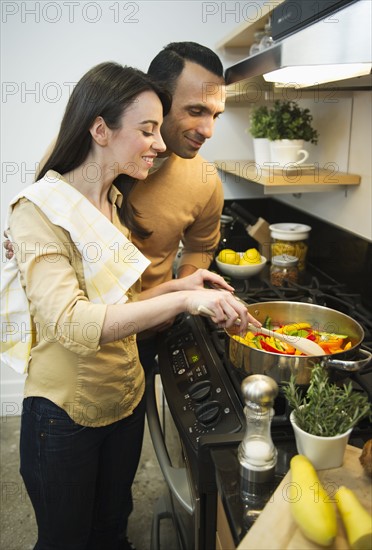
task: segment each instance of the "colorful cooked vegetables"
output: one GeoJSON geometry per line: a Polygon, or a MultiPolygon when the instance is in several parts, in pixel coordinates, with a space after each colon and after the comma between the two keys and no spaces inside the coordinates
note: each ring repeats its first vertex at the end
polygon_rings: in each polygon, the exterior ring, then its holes
{"type": "MultiPolygon", "coordinates": [[[[352,343],[347,335],[330,333],[315,330],[310,324],[305,322],[288,324],[273,329],[271,319],[267,318],[262,326],[275,332],[289,335],[293,337],[294,341],[296,337],[302,337],[314,341],[322,347],[326,355],[329,355],[345,351],[352,347],[352,343]]],[[[234,339],[243,344],[250,347],[274,353],[289,355],[305,355],[289,344],[280,341],[273,337],[269,337],[259,333],[255,333],[248,331],[244,337],[236,335],[232,336],[234,339]]]]}

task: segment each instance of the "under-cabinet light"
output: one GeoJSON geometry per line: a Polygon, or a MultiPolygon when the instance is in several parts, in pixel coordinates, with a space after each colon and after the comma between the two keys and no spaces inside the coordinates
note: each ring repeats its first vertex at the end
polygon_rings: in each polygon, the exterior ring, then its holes
{"type": "Polygon", "coordinates": [[[337,81],[367,75],[371,72],[372,67],[372,63],[355,63],[351,64],[319,65],[296,66],[286,67],[272,71],[263,75],[264,79],[269,82],[274,82],[277,87],[283,87],[289,84],[299,88],[307,87],[325,83],[337,81]]]}

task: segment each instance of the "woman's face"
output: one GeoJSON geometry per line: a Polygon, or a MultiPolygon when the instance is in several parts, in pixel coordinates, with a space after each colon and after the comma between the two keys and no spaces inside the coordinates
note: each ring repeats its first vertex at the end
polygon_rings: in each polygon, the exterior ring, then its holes
{"type": "Polygon", "coordinates": [[[137,96],[123,114],[121,121],[121,128],[117,130],[112,130],[109,141],[109,152],[112,168],[114,172],[114,177],[120,174],[127,174],[137,179],[145,179],[158,153],[165,151],[166,148],[160,133],[160,129],[163,119],[163,110],[162,105],[157,95],[151,91],[146,91],[137,96]]]}

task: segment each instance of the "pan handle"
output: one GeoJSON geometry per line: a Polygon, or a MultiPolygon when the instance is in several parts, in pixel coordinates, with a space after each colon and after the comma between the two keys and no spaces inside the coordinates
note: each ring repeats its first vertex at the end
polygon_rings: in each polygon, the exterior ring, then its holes
{"type": "Polygon", "coordinates": [[[372,358],[372,353],[368,351],[363,349],[359,349],[359,354],[364,355],[364,359],[356,360],[351,361],[341,360],[330,358],[325,359],[326,366],[345,372],[345,371],[350,372],[355,372],[360,371],[369,364],[372,358]]]}

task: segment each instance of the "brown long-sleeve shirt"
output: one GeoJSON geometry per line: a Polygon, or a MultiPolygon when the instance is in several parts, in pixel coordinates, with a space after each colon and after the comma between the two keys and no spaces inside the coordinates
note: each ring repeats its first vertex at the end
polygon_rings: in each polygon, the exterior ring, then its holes
{"type": "Polygon", "coordinates": [[[161,166],[144,181],[138,181],[130,197],[131,201],[141,214],[141,222],[145,227],[153,232],[149,239],[139,239],[132,236],[133,242],[152,263],[142,275],[142,289],[155,286],[172,278],[172,266],[181,240],[184,245],[180,266],[189,264],[197,268],[208,268],[213,258],[213,253],[218,244],[220,235],[220,217],[223,206],[223,188],[215,166],[198,155],[193,159],[184,159],[172,154],[161,166]]]}

